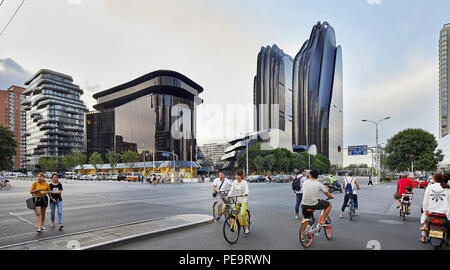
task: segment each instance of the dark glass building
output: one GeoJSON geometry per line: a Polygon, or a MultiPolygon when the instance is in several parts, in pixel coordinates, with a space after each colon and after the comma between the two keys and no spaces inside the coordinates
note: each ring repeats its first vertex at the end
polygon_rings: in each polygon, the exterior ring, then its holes
{"type": "Polygon", "coordinates": [[[93,95],[97,102],[94,107],[97,111],[86,113],[86,151],[89,156],[95,151],[101,153],[105,160],[106,153],[111,150],[120,153],[128,150],[137,151],[140,155],[144,149],[147,155],[146,160],[152,160],[150,153],[155,153],[155,160],[170,160],[174,157],[163,152],[170,152],[176,154],[179,160],[190,161],[192,157],[195,161],[196,137],[196,106],[204,101],[197,96],[204,91],[202,87],[185,76],[175,71],[159,70],[145,75],[131,81],[93,95]]]}
{"type": "Polygon", "coordinates": [[[335,33],[333,28],[325,21],[322,25],[320,22],[314,26],[309,40],[304,43],[301,49],[294,59],[293,76],[293,141],[294,145],[304,145],[302,146],[316,145],[318,154],[322,154],[330,158],[331,163],[343,167],[343,153],[338,151],[339,146],[342,147],[343,143],[343,83],[342,54],[341,47],[336,45],[335,33]]]}
{"type": "Polygon", "coordinates": [[[255,131],[260,131],[274,128],[287,132],[291,137],[292,131],[292,79],[293,59],[279,48],[275,45],[272,46],[262,47],[257,58],[257,72],[254,78],[254,102],[255,107],[254,116],[254,127],[255,131]]]}

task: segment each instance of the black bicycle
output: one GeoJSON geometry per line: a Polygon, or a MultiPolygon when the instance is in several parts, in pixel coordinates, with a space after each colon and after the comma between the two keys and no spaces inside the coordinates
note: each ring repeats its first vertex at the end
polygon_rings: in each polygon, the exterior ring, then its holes
{"type": "Polygon", "coordinates": [[[349,215],[351,221],[355,215],[355,209],[354,205],[355,205],[354,199],[354,195],[349,195],[349,202],[347,206],[349,207],[349,215]]]}

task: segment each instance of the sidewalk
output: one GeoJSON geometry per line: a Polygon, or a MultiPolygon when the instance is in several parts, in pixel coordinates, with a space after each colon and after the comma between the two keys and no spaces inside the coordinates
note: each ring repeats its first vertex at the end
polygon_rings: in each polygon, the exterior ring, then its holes
{"type": "Polygon", "coordinates": [[[213,222],[213,217],[208,215],[190,214],[186,214],[160,218],[108,227],[82,232],[69,234],[62,236],[45,238],[37,240],[21,243],[0,247],[0,250],[74,250],[99,249],[124,241],[147,236],[155,236],[174,231],[186,229],[196,226],[213,222]]]}

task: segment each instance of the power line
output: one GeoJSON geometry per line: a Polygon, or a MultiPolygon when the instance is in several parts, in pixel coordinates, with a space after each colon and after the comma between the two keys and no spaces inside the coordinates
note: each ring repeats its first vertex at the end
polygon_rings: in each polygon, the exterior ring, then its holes
{"type": "Polygon", "coordinates": [[[2,5],[5,0],[2,0],[0,3],[0,7],[2,5]]]}
{"type": "MultiPolygon", "coordinates": [[[[25,1],[26,0],[23,0],[20,5],[16,10],[11,18],[7,24],[0,33],[0,38],[1,36],[9,25],[15,16],[18,12],[20,8],[21,8],[25,1]]],[[[4,0],[2,2],[3,3],[4,0]]],[[[0,4],[1,6],[1,3],[0,4]]]]}

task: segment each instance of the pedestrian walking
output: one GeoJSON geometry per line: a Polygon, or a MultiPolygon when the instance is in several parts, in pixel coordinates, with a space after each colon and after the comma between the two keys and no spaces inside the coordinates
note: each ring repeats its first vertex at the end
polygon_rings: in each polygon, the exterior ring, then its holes
{"type": "Polygon", "coordinates": [[[296,203],[295,207],[296,219],[300,219],[299,214],[299,209],[301,204],[303,193],[302,187],[305,180],[306,181],[307,180],[306,176],[306,172],[303,168],[299,170],[295,170],[296,176],[291,185],[293,190],[296,195],[296,203]]]}
{"type": "Polygon", "coordinates": [[[372,178],[371,174],[369,177],[369,181],[368,185],[372,185],[373,186],[372,178]]]}
{"type": "Polygon", "coordinates": [[[37,230],[38,233],[41,233],[41,231],[46,231],[46,227],[44,226],[45,218],[45,212],[48,205],[48,198],[47,196],[50,192],[50,188],[49,184],[45,181],[43,173],[37,173],[37,181],[31,185],[30,194],[34,195],[33,196],[33,200],[35,205],[35,210],[37,230]]]}
{"type": "Polygon", "coordinates": [[[58,230],[61,231],[64,227],[62,223],[62,212],[63,208],[62,197],[61,195],[63,191],[63,187],[61,183],[59,182],[58,175],[53,173],[52,177],[52,181],[50,184],[50,188],[51,192],[49,195],[50,199],[51,217],[51,227],[55,227],[55,212],[57,209],[58,215],[58,230]]]}

